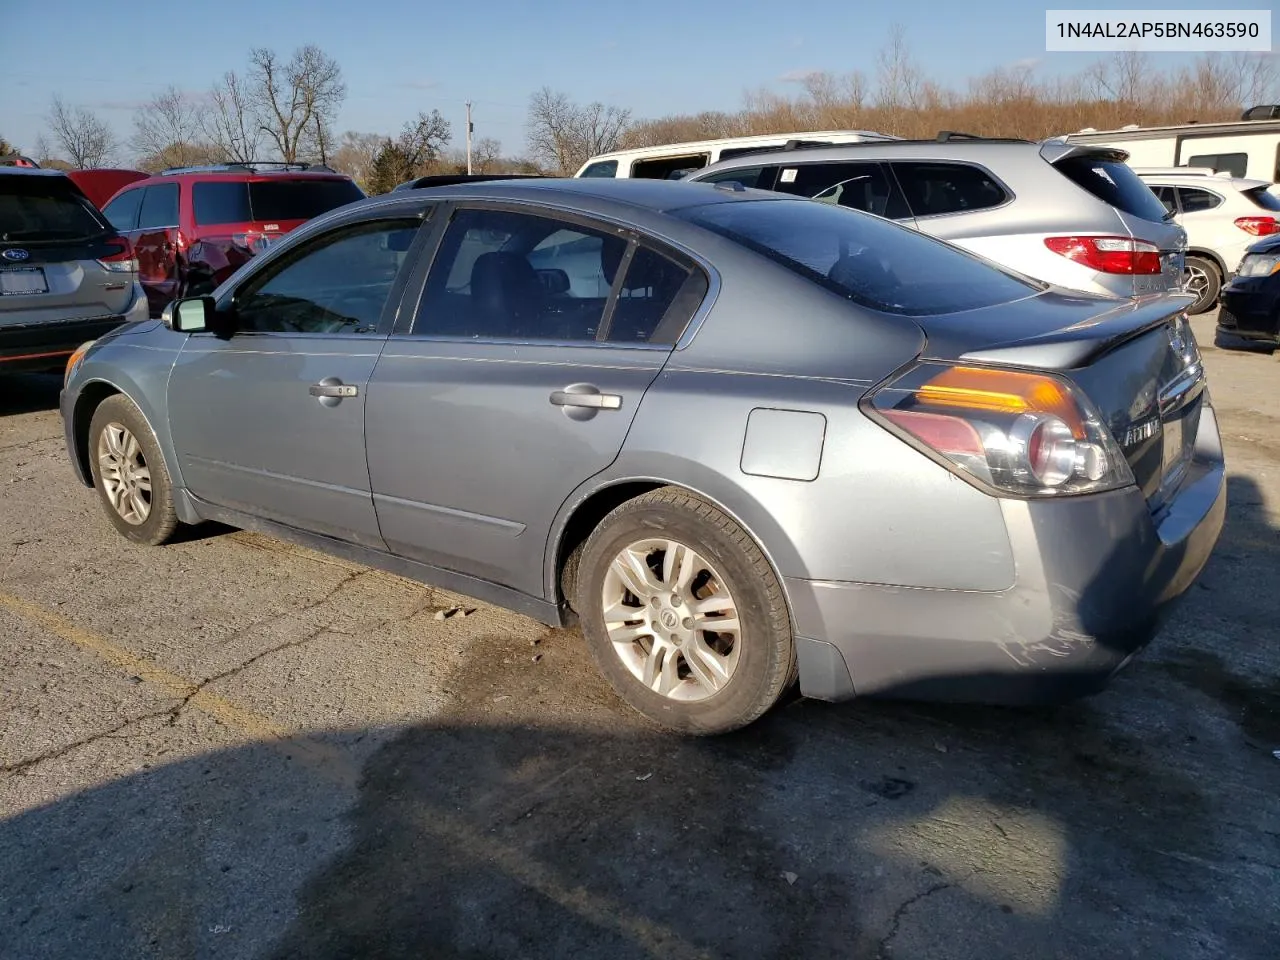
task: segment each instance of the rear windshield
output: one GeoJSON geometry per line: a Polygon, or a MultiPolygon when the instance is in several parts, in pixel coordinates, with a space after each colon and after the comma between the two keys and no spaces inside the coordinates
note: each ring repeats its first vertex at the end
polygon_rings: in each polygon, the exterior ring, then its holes
{"type": "Polygon", "coordinates": [[[853,210],[800,199],[735,201],[678,209],[674,214],[708,229],[766,257],[848,299],[881,312],[917,316],[957,312],[1005,303],[1037,293],[1042,287],[950,245],[903,226],[853,210]]]}
{"type": "Polygon", "coordinates": [[[60,177],[7,176],[0,178],[0,241],[56,241],[98,237],[110,229],[91,205],[69,182],[60,177]]]}
{"type": "Polygon", "coordinates": [[[1280,212],[1280,198],[1270,192],[1266,186],[1260,186],[1242,191],[1243,194],[1257,206],[1266,210],[1280,212]]]}
{"type": "Polygon", "coordinates": [[[1055,164],[1056,168],[1075,183],[1096,197],[1124,212],[1151,221],[1159,222],[1167,219],[1168,211],[1146,184],[1123,162],[1087,156],[1076,156],[1064,159],[1055,164]]]}
{"type": "Polygon", "coordinates": [[[363,195],[353,181],[344,180],[284,180],[241,182],[204,182],[193,185],[193,206],[197,224],[211,225],[266,221],[306,220],[350,202],[361,199],[363,195]]]}

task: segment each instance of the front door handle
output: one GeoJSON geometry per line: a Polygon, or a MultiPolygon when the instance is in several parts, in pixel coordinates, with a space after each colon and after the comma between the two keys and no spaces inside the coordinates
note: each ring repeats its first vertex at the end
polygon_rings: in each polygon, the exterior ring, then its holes
{"type": "Polygon", "coordinates": [[[339,383],[322,382],[311,384],[309,391],[311,396],[323,398],[347,398],[357,396],[359,392],[358,386],[339,383]]]}
{"type": "Polygon", "coordinates": [[[550,399],[553,405],[568,407],[578,407],[598,409],[617,409],[621,407],[622,399],[620,395],[595,392],[571,392],[566,390],[552,392],[550,399]]]}

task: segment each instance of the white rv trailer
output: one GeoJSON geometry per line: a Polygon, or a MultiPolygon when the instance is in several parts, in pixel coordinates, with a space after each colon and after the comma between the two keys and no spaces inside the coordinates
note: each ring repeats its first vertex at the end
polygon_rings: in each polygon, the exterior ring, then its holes
{"type": "MultiPolygon", "coordinates": [[[[1209,167],[1237,178],[1249,178],[1274,183],[1280,181],[1280,118],[1211,123],[1191,123],[1182,125],[1144,128],[1133,125],[1114,130],[1101,131],[1090,128],[1066,136],[1067,142],[1114,146],[1124,149],[1130,154],[1128,164],[1137,167],[1209,167]]],[[[1245,114],[1257,114],[1259,108],[1254,108],[1245,114]]]]}

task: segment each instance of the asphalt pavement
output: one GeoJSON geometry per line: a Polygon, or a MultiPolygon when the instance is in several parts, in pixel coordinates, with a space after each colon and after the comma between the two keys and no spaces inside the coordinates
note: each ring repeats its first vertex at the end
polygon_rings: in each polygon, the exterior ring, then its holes
{"type": "Polygon", "coordinates": [[[1273,960],[1280,937],[1280,636],[1280,356],[1213,348],[1213,314],[1195,319],[1229,456],[1229,521],[1212,561],[1165,631],[1102,695],[1054,709],[1022,710],[865,701],[834,705],[791,698],[746,732],[690,741],[655,732],[622,706],[592,668],[581,637],[474,601],[259,536],[217,527],[194,529],[166,548],[135,547],[113,533],[93,492],[74,481],[63,446],[55,377],[0,378],[0,959],[98,958],[384,958],[877,957],[927,960],[1150,957],[1162,960],[1273,960]]]}

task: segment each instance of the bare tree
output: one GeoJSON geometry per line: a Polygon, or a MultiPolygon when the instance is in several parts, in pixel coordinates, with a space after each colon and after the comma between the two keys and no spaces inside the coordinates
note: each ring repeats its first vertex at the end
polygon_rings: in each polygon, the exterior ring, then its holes
{"type": "Polygon", "coordinates": [[[233,71],[228,71],[210,93],[210,104],[203,117],[203,127],[206,138],[217,147],[225,159],[234,162],[249,162],[257,159],[263,135],[254,114],[247,83],[233,71]]]}
{"type": "Polygon", "coordinates": [[[386,139],[377,134],[346,131],[341,136],[329,160],[329,165],[340,172],[350,176],[363,186],[367,183],[374,161],[386,139]]]}
{"type": "Polygon", "coordinates": [[[260,129],[274,146],[283,162],[299,162],[301,149],[310,147],[323,153],[331,138],[328,129],[345,97],[346,89],[339,64],[314,44],[298,49],[287,63],[281,62],[274,51],[264,48],[255,48],[250,55],[249,87],[250,99],[260,129]]]}
{"type": "Polygon", "coordinates": [[[205,140],[203,116],[205,109],[204,103],[171,85],[135,111],[134,118],[135,131],[129,143],[137,156],[140,169],[153,170],[210,162],[218,157],[219,149],[205,140]]]}
{"type": "Polygon", "coordinates": [[[418,175],[419,170],[435,161],[451,138],[451,125],[436,109],[429,114],[421,111],[414,120],[406,122],[397,141],[414,174],[418,175]]]}
{"type": "Polygon", "coordinates": [[[484,174],[492,172],[501,159],[501,144],[496,138],[486,137],[474,142],[472,146],[472,162],[473,170],[477,173],[484,174]]]}
{"type": "Polygon", "coordinates": [[[564,94],[544,87],[531,96],[527,124],[528,146],[534,157],[547,163],[562,174],[570,174],[591,156],[615,149],[630,120],[630,111],[596,102],[583,106],[574,103],[564,94]]]}
{"type": "Polygon", "coordinates": [[[76,168],[89,168],[105,166],[113,154],[116,144],[114,135],[106,123],[90,111],[82,107],[68,105],[56,94],[52,99],[47,121],[53,136],[76,168]]]}
{"type": "Polygon", "coordinates": [[[924,81],[923,73],[914,60],[906,43],[904,27],[895,23],[891,29],[888,45],[877,55],[877,75],[878,87],[875,101],[877,106],[888,113],[891,123],[895,126],[902,121],[904,113],[919,101],[924,81]]]}

